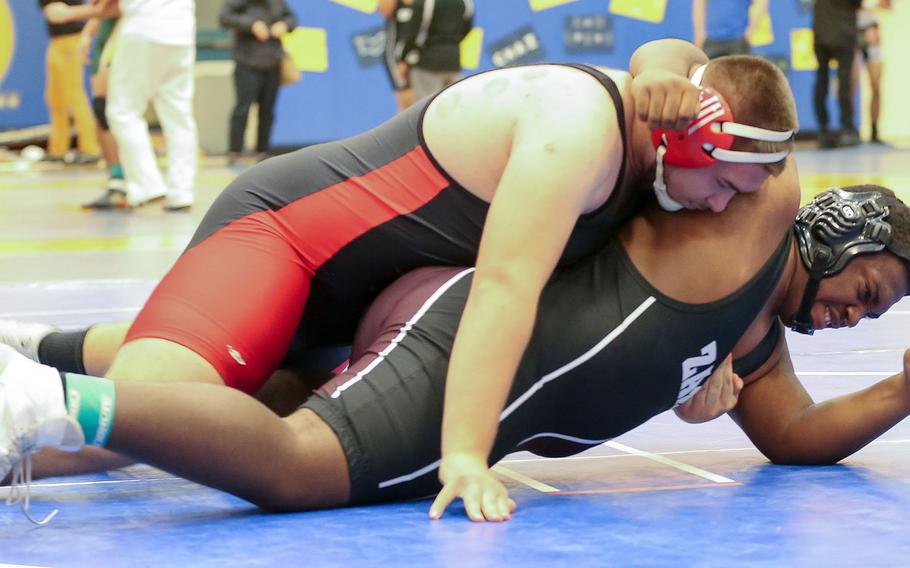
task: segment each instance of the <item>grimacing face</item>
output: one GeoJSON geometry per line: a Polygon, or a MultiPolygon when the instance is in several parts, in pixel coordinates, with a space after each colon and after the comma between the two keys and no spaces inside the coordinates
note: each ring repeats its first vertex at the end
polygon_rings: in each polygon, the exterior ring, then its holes
{"type": "Polygon", "coordinates": [[[736,193],[750,193],[758,190],[771,174],[762,166],[757,164],[739,164],[719,162],[709,167],[695,169],[668,167],[665,175],[668,193],[676,201],[691,210],[710,210],[718,213],[724,210],[736,193]]]}
{"type": "Polygon", "coordinates": [[[899,258],[890,252],[885,251],[879,253],[856,256],[840,273],[822,280],[811,311],[811,317],[816,330],[829,328],[854,327],[863,317],[876,318],[883,314],[907,293],[909,283],[906,270],[899,258]]]}

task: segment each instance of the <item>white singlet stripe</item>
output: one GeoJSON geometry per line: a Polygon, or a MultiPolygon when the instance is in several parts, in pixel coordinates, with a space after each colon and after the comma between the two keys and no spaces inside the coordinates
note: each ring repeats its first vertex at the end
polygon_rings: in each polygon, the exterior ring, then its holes
{"type": "Polygon", "coordinates": [[[500,415],[500,422],[506,418],[515,410],[537,392],[547,383],[558,378],[588,361],[604,349],[656,301],[655,297],[649,297],[639,306],[618,326],[585,353],[559,368],[545,375],[539,380],[527,391],[511,403],[500,415]]]}
{"type": "MultiPolygon", "coordinates": [[[[547,383],[563,375],[586,362],[600,352],[625,330],[652,305],[657,301],[654,297],[648,297],[618,326],[591,348],[580,356],[559,368],[545,375],[539,380],[527,391],[510,404],[500,415],[500,423],[515,410],[543,387],[547,383]]],[[[439,460],[412,473],[397,477],[391,480],[380,482],[379,487],[383,488],[403,482],[409,481],[438,467],[440,460],[439,460]]]]}
{"type": "Polygon", "coordinates": [[[581,444],[595,445],[599,445],[609,440],[609,438],[596,440],[580,438],[563,434],[551,432],[543,432],[531,436],[523,440],[517,444],[519,446],[529,441],[539,438],[545,437],[561,439],[581,444]]]}
{"type": "Polygon", "coordinates": [[[338,398],[342,392],[346,390],[361,380],[390,354],[407,335],[412,328],[429,309],[449,288],[459,281],[465,276],[473,272],[475,268],[469,268],[458,273],[447,281],[430,296],[415,314],[400,330],[387,347],[382,350],[375,359],[353,377],[339,386],[331,395],[331,398],[338,398]]]}

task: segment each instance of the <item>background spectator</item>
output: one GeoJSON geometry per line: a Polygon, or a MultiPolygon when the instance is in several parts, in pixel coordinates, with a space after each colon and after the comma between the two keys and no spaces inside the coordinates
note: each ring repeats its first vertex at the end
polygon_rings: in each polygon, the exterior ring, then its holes
{"type": "Polygon", "coordinates": [[[819,130],[819,147],[824,148],[831,148],[839,146],[854,146],[860,143],[859,135],[855,125],[852,91],[852,71],[854,56],[857,44],[857,11],[861,5],[861,0],[815,0],[813,19],[814,48],[818,64],[814,93],[814,104],[819,130]],[[829,85],[829,64],[832,59],[837,62],[838,100],[840,115],[840,132],[836,134],[830,131],[827,104],[829,85]]]}
{"type": "Polygon", "coordinates": [[[284,52],[279,38],[296,27],[297,20],[284,0],[226,0],[220,15],[221,24],[232,31],[234,36],[234,79],[236,103],[230,119],[228,164],[233,165],[242,153],[244,136],[250,107],[255,101],[258,107],[258,123],[256,149],[258,161],[268,157],[275,104],[280,86],[281,64],[284,52]]]}
{"type": "Polygon", "coordinates": [[[379,0],[378,10],[386,19],[386,24],[384,64],[396,97],[397,112],[401,112],[414,102],[414,92],[407,76],[407,66],[400,59],[400,55],[397,51],[399,32],[399,21],[397,15],[399,0],[379,0]]]}
{"type": "Polygon", "coordinates": [[[692,11],[694,34],[694,43],[705,51],[706,55],[711,58],[727,55],[749,54],[751,50],[749,39],[757,26],[767,12],[769,0],[693,0],[692,11]]]}
{"type": "Polygon", "coordinates": [[[399,72],[410,84],[413,89],[415,101],[428,96],[453,83],[462,77],[460,59],[460,42],[473,28],[474,0],[398,0],[395,12],[398,34],[395,50],[396,58],[400,63],[399,72]]]}
{"type": "Polygon", "coordinates": [[[47,21],[47,29],[51,38],[46,53],[46,85],[45,94],[51,129],[45,161],[62,162],[70,149],[71,135],[70,114],[77,130],[78,152],[70,159],[71,163],[95,163],[99,158],[99,145],[95,123],[84,88],[83,56],[80,47],[80,33],[84,25],[83,20],[93,17],[97,12],[97,8],[91,5],[84,5],[82,0],[68,0],[62,1],[38,0],[47,21]]]}
{"type": "MultiPolygon", "coordinates": [[[[119,0],[121,15],[116,49],[111,64],[106,115],[117,142],[127,182],[124,206],[137,206],[166,196],[165,210],[187,210],[193,203],[198,148],[196,127],[192,105],[194,86],[195,34],[195,4],[193,0],[175,2],[171,0],[119,0]],[[154,107],[165,136],[168,161],[168,179],[166,184],[157,166],[145,114],[150,101],[154,107]]],[[[100,0],[104,6],[115,4],[113,0],[100,0]]]]}

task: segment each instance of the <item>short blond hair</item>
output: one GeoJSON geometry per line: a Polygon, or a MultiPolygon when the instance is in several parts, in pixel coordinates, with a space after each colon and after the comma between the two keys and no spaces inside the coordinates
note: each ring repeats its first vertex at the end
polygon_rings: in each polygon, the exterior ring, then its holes
{"type": "MultiPolygon", "coordinates": [[[[795,102],[788,80],[782,71],[771,62],[758,56],[745,55],[721,56],[710,61],[705,71],[703,84],[717,90],[729,104],[736,122],[767,129],[781,131],[791,130],[795,132],[799,128],[795,102]]],[[[785,142],[770,142],[749,140],[737,137],[731,149],[766,153],[784,151],[792,152],[794,147],[793,139],[785,142]]],[[[764,166],[773,175],[778,175],[784,170],[785,160],[764,166]]]]}

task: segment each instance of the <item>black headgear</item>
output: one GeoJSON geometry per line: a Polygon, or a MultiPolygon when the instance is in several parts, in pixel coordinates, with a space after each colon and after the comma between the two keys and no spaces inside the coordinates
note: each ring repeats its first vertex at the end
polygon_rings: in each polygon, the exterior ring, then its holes
{"type": "Polygon", "coordinates": [[[896,198],[878,191],[854,192],[832,187],[818,195],[798,212],[794,226],[794,231],[798,240],[800,257],[810,274],[798,312],[793,318],[790,326],[794,331],[811,335],[814,331],[814,324],[810,314],[821,279],[838,274],[857,255],[880,252],[886,248],[905,260],[910,260],[910,253],[906,246],[893,243],[892,227],[888,220],[890,214],[889,203],[897,202],[896,198]]]}

